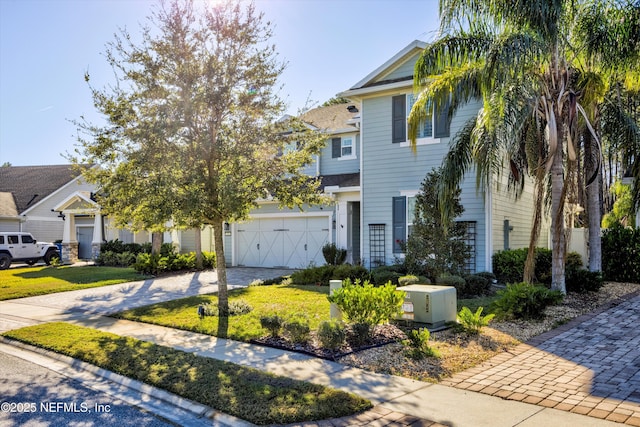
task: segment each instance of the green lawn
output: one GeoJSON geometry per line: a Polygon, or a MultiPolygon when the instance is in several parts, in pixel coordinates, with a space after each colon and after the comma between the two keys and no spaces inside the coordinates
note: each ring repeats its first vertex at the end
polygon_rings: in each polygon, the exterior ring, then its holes
{"type": "Polygon", "coordinates": [[[94,287],[98,287],[139,280],[147,278],[137,273],[133,268],[101,267],[92,266],[72,267],[67,266],[58,268],[48,267],[14,268],[0,271],[0,300],[12,299],[94,287]]]}
{"type": "Polygon", "coordinates": [[[208,316],[201,320],[197,314],[198,304],[216,302],[217,298],[216,294],[195,296],[151,305],[134,309],[119,313],[116,317],[155,324],[238,340],[245,341],[263,336],[265,332],[260,325],[260,317],[264,315],[277,314],[285,319],[303,313],[308,317],[310,329],[317,329],[321,321],[329,319],[329,304],[327,297],[330,288],[323,286],[283,285],[253,286],[229,291],[229,301],[241,299],[247,302],[253,309],[250,313],[230,317],[228,324],[219,324],[217,316],[208,316]]]}
{"type": "Polygon", "coordinates": [[[4,336],[70,356],[128,377],[133,378],[201,403],[256,424],[286,424],[340,417],[357,413],[373,407],[368,400],[335,389],[270,374],[235,364],[204,357],[139,340],[59,322],[37,325],[3,333],[4,336]]]}

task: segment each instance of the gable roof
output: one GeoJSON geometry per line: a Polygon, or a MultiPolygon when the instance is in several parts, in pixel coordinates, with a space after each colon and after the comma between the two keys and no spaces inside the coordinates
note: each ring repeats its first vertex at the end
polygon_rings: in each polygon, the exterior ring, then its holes
{"type": "MultiPolygon", "coordinates": [[[[19,214],[38,203],[57,190],[70,182],[82,173],[70,165],[53,165],[51,166],[20,166],[0,167],[0,192],[8,193],[12,193],[15,200],[15,206],[19,214]]],[[[83,169],[89,166],[82,166],[83,169]]]]}
{"type": "Polygon", "coordinates": [[[338,94],[338,96],[347,97],[354,96],[375,91],[381,86],[388,85],[395,87],[413,86],[413,76],[388,77],[396,70],[427,47],[427,43],[419,40],[414,40],[379,67],[374,70],[358,82],[353,85],[350,89],[338,94]]]}
{"type": "Polygon", "coordinates": [[[18,213],[15,202],[13,194],[9,192],[0,192],[0,217],[17,217],[18,213]]]}
{"type": "Polygon", "coordinates": [[[352,124],[354,119],[358,117],[360,113],[357,111],[361,108],[359,103],[351,102],[353,103],[346,103],[314,108],[300,115],[301,120],[319,130],[329,133],[352,132],[358,129],[352,124]],[[348,110],[348,106],[355,106],[356,110],[352,112],[348,110]]]}

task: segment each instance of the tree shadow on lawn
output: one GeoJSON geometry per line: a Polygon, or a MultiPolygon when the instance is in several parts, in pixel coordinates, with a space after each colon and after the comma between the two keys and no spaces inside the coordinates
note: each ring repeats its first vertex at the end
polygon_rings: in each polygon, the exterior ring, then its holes
{"type": "MultiPolygon", "coordinates": [[[[354,413],[353,407],[358,405],[358,399],[332,390],[284,377],[280,377],[238,365],[123,337],[113,338],[100,338],[97,343],[103,351],[100,363],[107,369],[163,389],[257,424],[288,423],[337,417],[354,413]],[[308,399],[308,393],[316,394],[313,399],[308,399]],[[347,406],[343,403],[348,400],[353,400],[347,406]]],[[[95,359],[95,355],[89,352],[81,356],[95,359]]],[[[367,404],[361,403],[361,410],[367,409],[367,404]]]]}
{"type": "Polygon", "coordinates": [[[143,280],[149,277],[134,272],[132,269],[116,268],[109,268],[92,266],[84,266],[80,267],[61,267],[57,268],[49,267],[43,267],[36,269],[31,269],[15,274],[15,276],[25,279],[53,278],[67,282],[71,284],[87,284],[93,282],[104,280],[121,280],[125,281],[138,280],[143,280]],[[100,277],[104,273],[105,277],[100,277]]]}

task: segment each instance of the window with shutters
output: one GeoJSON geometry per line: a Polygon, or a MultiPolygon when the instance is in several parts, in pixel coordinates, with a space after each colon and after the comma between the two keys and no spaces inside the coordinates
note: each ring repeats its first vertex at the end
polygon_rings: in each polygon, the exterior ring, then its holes
{"type": "Polygon", "coordinates": [[[354,138],[351,136],[347,136],[343,137],[336,137],[331,139],[332,153],[332,158],[336,158],[340,160],[348,160],[356,158],[354,143],[354,138]]]}
{"type": "MultiPolygon", "coordinates": [[[[406,146],[410,145],[408,135],[408,118],[412,108],[417,99],[417,95],[411,94],[401,95],[392,97],[392,143],[398,143],[402,146],[406,146]]],[[[419,128],[416,142],[418,145],[438,143],[442,137],[450,137],[450,123],[448,115],[448,105],[440,111],[434,109],[432,116],[423,122],[419,128]]]]}

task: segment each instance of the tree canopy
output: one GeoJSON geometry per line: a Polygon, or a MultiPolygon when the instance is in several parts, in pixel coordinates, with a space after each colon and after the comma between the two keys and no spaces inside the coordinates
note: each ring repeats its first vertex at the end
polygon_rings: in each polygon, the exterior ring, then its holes
{"type": "Polygon", "coordinates": [[[278,59],[275,47],[269,43],[272,33],[271,24],[249,4],[232,1],[214,5],[188,0],[173,0],[159,3],[142,30],[142,41],[138,42],[124,29],[107,45],[106,56],[116,75],[116,83],[104,88],[91,88],[95,106],[106,118],[106,125],[95,125],[82,120],[77,122],[81,132],[74,162],[98,165],[87,176],[101,188],[99,202],[107,214],[121,225],[132,224],[142,229],[162,230],[168,227],[189,227],[214,226],[221,314],[227,313],[226,274],[222,234],[224,222],[243,220],[261,199],[272,198],[289,207],[315,203],[322,199],[318,191],[319,182],[301,173],[302,166],[309,164],[325,142],[323,136],[310,130],[294,116],[282,121],[284,105],[278,94],[277,80],[285,66],[278,59]]]}
{"type": "Polygon", "coordinates": [[[476,117],[468,121],[453,140],[443,165],[443,177],[438,184],[443,216],[452,216],[452,208],[444,202],[447,194],[454,190],[473,163],[476,167],[478,187],[487,188],[505,170],[517,195],[522,189],[526,175],[533,176],[536,184],[536,216],[531,241],[535,241],[539,232],[540,211],[545,192],[550,189],[553,255],[553,288],[565,292],[564,263],[566,244],[564,225],[564,206],[569,188],[566,179],[577,166],[579,141],[587,134],[598,142],[601,138],[585,108],[596,88],[578,85],[580,76],[585,74],[587,62],[612,79],[612,86],[620,85],[629,89],[639,81],[638,42],[640,35],[640,5],[636,2],[621,1],[481,0],[440,0],[441,36],[427,47],[416,64],[414,76],[415,89],[420,94],[410,114],[410,134],[414,142],[418,126],[432,110],[451,103],[451,115],[464,104],[476,99],[483,103],[476,117]],[[598,30],[589,32],[588,19],[595,17],[598,30]],[[582,131],[577,130],[579,121],[585,124],[582,131]]]}

